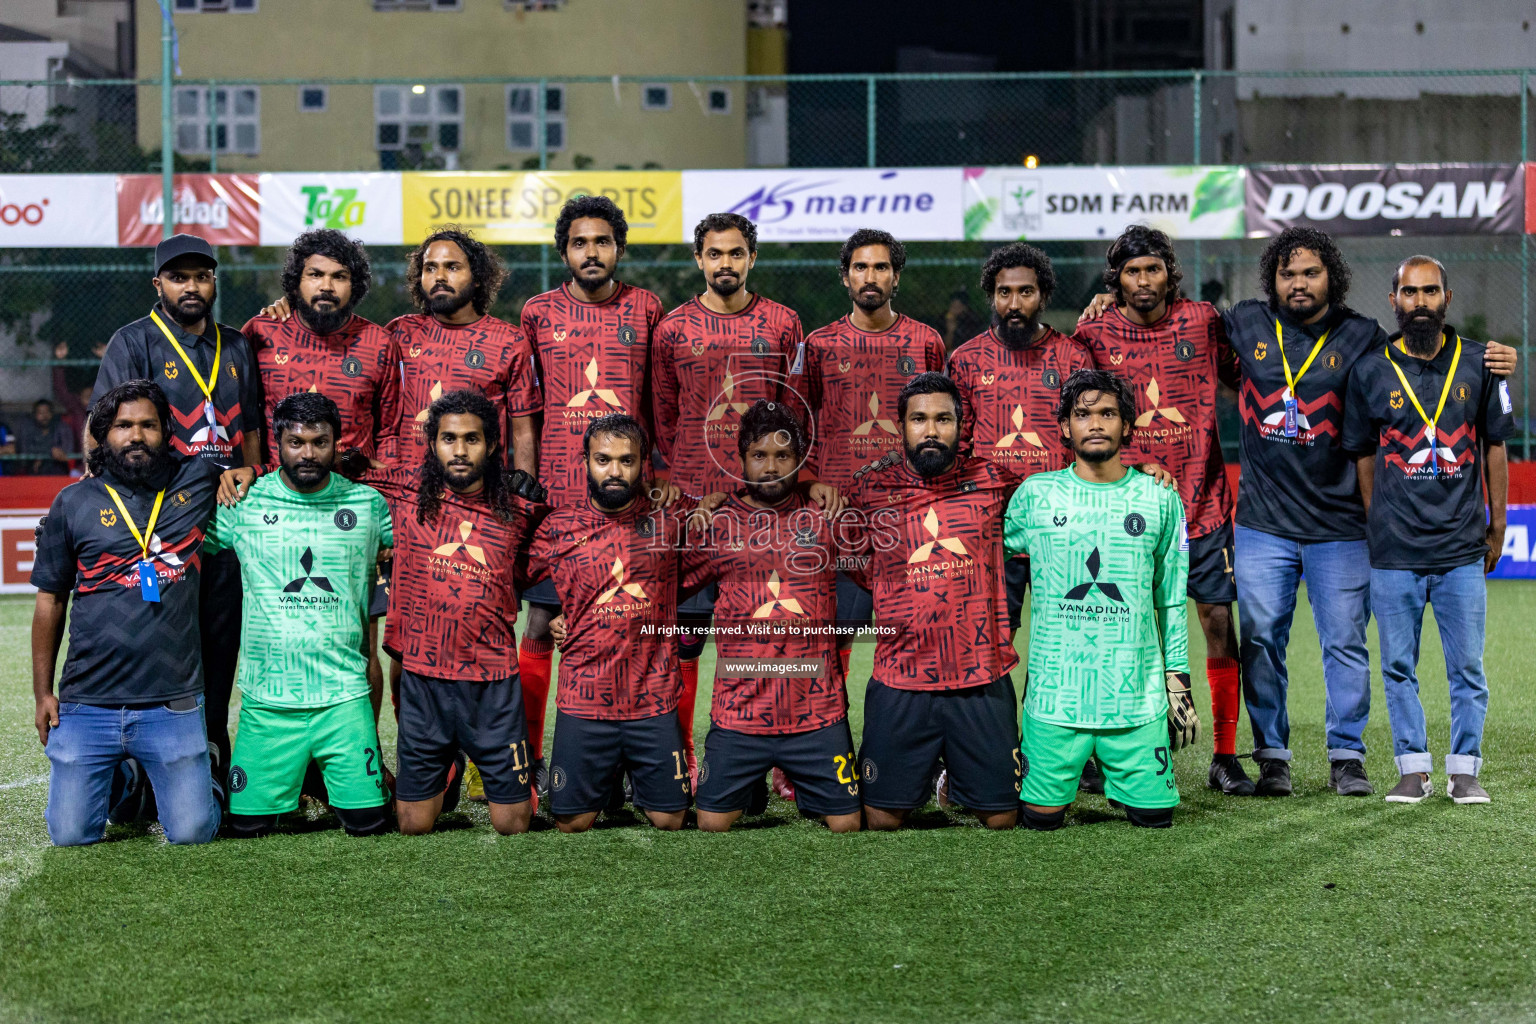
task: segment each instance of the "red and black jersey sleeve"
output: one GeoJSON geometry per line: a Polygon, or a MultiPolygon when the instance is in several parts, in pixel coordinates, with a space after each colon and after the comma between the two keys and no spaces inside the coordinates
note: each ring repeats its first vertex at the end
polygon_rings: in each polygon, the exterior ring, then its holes
{"type": "Polygon", "coordinates": [[[1077,369],[1093,366],[1093,357],[1083,345],[1047,326],[1039,340],[1024,349],[1009,349],[989,330],[958,347],[951,356],[949,373],[961,391],[965,412],[961,435],[962,449],[970,447],[976,456],[986,458],[1023,477],[1036,472],[1061,469],[1071,462],[1071,452],[1061,440],[1057,414],[1062,384],[1077,369]]]}
{"type": "Polygon", "coordinates": [[[1098,319],[1080,324],[1076,337],[1089,348],[1097,365],[1127,378],[1137,396],[1137,417],[1121,457],[1128,464],[1155,462],[1175,475],[1188,519],[1189,537],[1207,536],[1232,517],[1232,506],[1217,429],[1216,408],[1220,368],[1227,342],[1218,311],[1208,303],[1179,299],[1170,304],[1164,318],[1152,325],[1136,325],[1114,306],[1098,319]]]}

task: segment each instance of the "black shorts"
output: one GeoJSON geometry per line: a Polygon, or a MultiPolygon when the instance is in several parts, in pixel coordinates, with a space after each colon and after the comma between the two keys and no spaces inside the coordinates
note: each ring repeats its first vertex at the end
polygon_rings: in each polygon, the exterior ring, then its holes
{"type": "Polygon", "coordinates": [[[1234,535],[1233,521],[1229,519],[1211,533],[1188,541],[1188,572],[1187,595],[1199,603],[1218,605],[1231,604],[1237,600],[1233,567],[1234,535]]]}
{"type": "Polygon", "coordinates": [[[1006,598],[1010,630],[1020,629],[1022,609],[1030,583],[1030,569],[1028,559],[1014,558],[1004,561],[1006,598]]]}
{"type": "Polygon", "coordinates": [[[539,605],[548,609],[557,610],[561,607],[561,602],[554,585],[552,577],[547,577],[521,593],[522,599],[530,605],[539,605]]]}
{"type": "Polygon", "coordinates": [[[837,624],[845,626],[862,626],[871,622],[873,615],[873,600],[871,592],[863,588],[850,576],[840,570],[836,575],[836,597],[837,601],[836,616],[837,624]]]}
{"type": "Polygon", "coordinates": [[[457,681],[424,677],[404,669],[399,687],[396,797],[404,802],[426,801],[444,792],[450,768],[461,749],[479,768],[488,802],[513,805],[530,799],[530,769],[522,690],[517,677],[489,682],[457,681]]]}
{"type": "Polygon", "coordinates": [[[712,725],[705,741],[705,753],[699,767],[698,810],[722,813],[746,810],[753,786],[763,781],[765,773],[774,766],[782,769],[794,788],[799,809],[817,815],[844,815],[860,811],[860,793],[850,728],[846,719],[812,731],[764,736],[725,729],[712,725]]]}
{"type": "Polygon", "coordinates": [[[550,810],[557,817],[578,815],[604,809],[620,773],[629,772],[633,786],[633,803],[637,808],[664,813],[687,809],[691,795],[690,782],[676,711],[644,719],[622,721],[587,719],[557,711],[550,765],[550,810]]]}
{"type": "Polygon", "coordinates": [[[390,583],[393,563],[392,558],[377,564],[375,579],[371,592],[368,610],[368,618],[374,619],[387,615],[390,583]]]}
{"type": "Polygon", "coordinates": [[[871,681],[866,689],[862,747],[859,759],[864,804],[891,811],[913,809],[925,804],[931,796],[931,785],[941,757],[948,771],[952,801],[970,810],[990,812],[1017,808],[1023,772],[1020,751],[1019,703],[1009,675],[988,685],[941,691],[900,690],[871,681]]]}

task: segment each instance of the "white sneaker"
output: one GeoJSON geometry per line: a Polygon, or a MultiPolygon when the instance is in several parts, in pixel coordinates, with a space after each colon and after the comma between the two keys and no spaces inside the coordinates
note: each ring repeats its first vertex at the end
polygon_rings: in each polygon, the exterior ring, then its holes
{"type": "Polygon", "coordinates": [[[1448,777],[1446,793],[1457,804],[1486,804],[1491,802],[1491,797],[1478,782],[1476,776],[1465,774],[1453,774],[1448,777]]]}
{"type": "Polygon", "coordinates": [[[1389,791],[1385,798],[1386,802],[1417,804],[1432,794],[1433,788],[1427,776],[1414,772],[1402,774],[1399,782],[1389,791]]]}
{"type": "Polygon", "coordinates": [[[951,805],[949,790],[949,782],[947,769],[941,769],[935,781],[934,796],[935,803],[941,810],[948,809],[951,805]]]}

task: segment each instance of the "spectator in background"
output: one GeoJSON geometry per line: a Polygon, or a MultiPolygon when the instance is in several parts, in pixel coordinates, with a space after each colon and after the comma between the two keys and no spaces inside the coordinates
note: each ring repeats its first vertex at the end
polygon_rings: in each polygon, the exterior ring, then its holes
{"type": "Polygon", "coordinates": [[[37,458],[20,462],[20,472],[36,475],[67,475],[69,454],[76,444],[67,426],[61,419],[56,418],[53,403],[44,397],[35,403],[31,417],[18,422],[16,433],[16,453],[22,456],[36,456],[37,458]]]}
{"type": "Polygon", "coordinates": [[[961,344],[981,333],[986,326],[970,307],[966,290],[962,287],[953,292],[939,327],[944,340],[946,354],[950,353],[961,344]]]}
{"type": "MultiPolygon", "coordinates": [[[[15,436],[6,423],[0,421],[0,457],[7,456],[12,456],[16,454],[15,436]]],[[[18,471],[14,461],[0,458],[0,475],[15,475],[18,471]]]]}
{"type": "MultiPolygon", "coordinates": [[[[87,415],[93,395],[93,382],[90,378],[83,381],[71,381],[68,367],[55,364],[52,368],[52,383],[54,395],[62,410],[61,418],[66,424],[73,439],[69,450],[80,450],[86,425],[87,415]]],[[[70,358],[69,344],[61,341],[54,347],[54,360],[65,360],[70,358]]],[[[93,355],[99,360],[105,352],[106,343],[98,343],[93,349],[93,355]]]]}

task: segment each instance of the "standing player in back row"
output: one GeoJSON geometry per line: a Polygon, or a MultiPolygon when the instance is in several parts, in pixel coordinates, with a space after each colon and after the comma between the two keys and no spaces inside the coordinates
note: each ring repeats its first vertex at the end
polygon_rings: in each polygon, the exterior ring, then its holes
{"type": "Polygon", "coordinates": [[[1076,337],[1086,345],[1099,368],[1111,370],[1131,383],[1138,409],[1124,461],[1159,463],[1177,478],[1187,523],[1189,596],[1195,600],[1206,645],[1206,673],[1212,700],[1214,749],[1207,784],[1229,795],[1253,795],[1256,789],[1236,759],[1235,737],[1241,699],[1237,636],[1231,607],[1237,596],[1233,572],[1233,529],[1232,506],[1217,429],[1216,400],[1220,380],[1236,385],[1236,369],[1218,311],[1211,304],[1183,298],[1179,286],[1182,275],[1168,235],[1144,225],[1132,225],[1109,246],[1103,280],[1114,299],[1100,317],[1080,323],[1076,337]]]}
{"type": "MultiPolygon", "coordinates": [[[[614,279],[615,268],[626,252],[627,224],[623,211],[606,197],[582,195],[565,202],[555,225],[555,248],[572,277],[555,289],[530,298],[521,311],[521,328],[533,352],[544,408],[538,444],[538,477],[553,507],[583,501],[587,486],[582,449],[587,426],[596,419],[616,413],[630,414],[650,431],[649,354],[652,334],[664,312],[654,293],[614,279]]],[[[519,666],[537,791],[544,792],[543,737],[553,649],[549,623],[561,610],[553,579],[544,579],[522,594],[528,605],[528,617],[519,650],[519,666]]]]}

